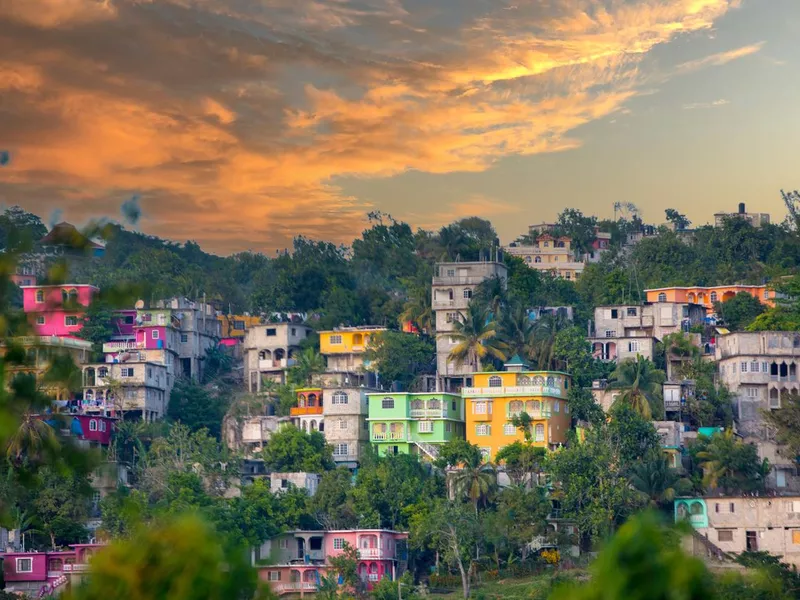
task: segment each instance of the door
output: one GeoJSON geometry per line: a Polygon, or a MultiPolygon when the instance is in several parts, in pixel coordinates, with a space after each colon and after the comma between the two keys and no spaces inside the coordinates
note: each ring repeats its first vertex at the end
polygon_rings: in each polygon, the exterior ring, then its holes
{"type": "Polygon", "coordinates": [[[749,552],[754,552],[758,551],[757,536],[757,532],[753,531],[746,531],[746,550],[749,552]]]}

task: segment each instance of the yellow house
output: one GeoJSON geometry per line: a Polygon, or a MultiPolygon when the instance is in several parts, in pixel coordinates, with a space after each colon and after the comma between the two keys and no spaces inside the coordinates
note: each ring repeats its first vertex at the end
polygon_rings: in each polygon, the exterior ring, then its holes
{"type": "Polygon", "coordinates": [[[565,442],[571,419],[570,410],[567,399],[571,378],[567,373],[552,371],[530,371],[519,357],[514,357],[505,367],[504,371],[474,373],[473,378],[474,387],[462,388],[466,411],[466,437],[469,442],[480,447],[486,461],[493,461],[498,451],[513,442],[524,440],[524,435],[512,422],[512,418],[525,412],[532,418],[531,435],[533,445],[552,449],[565,442]]]}
{"type": "Polygon", "coordinates": [[[261,324],[262,320],[261,316],[239,315],[218,315],[217,318],[220,322],[221,328],[221,338],[244,338],[248,330],[255,326],[261,324]]]}
{"type": "Polygon", "coordinates": [[[362,327],[346,327],[320,332],[320,353],[327,357],[328,371],[353,371],[368,368],[368,363],[363,356],[367,349],[373,336],[387,330],[383,327],[366,326],[362,327]]]}

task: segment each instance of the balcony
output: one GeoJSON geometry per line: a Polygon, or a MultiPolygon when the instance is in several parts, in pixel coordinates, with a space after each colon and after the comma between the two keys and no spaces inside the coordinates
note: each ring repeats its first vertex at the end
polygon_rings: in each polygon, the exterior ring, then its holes
{"type": "Polygon", "coordinates": [[[314,406],[312,407],[292,407],[290,410],[290,416],[316,415],[323,415],[323,406],[314,406]]]}
{"type": "Polygon", "coordinates": [[[567,398],[566,391],[560,387],[538,386],[507,386],[503,387],[466,387],[462,388],[462,397],[484,397],[519,396],[543,396],[561,398],[567,398]]]}
{"type": "Polygon", "coordinates": [[[362,559],[388,559],[393,557],[389,556],[385,548],[359,548],[359,557],[362,559]]]}
{"type": "Polygon", "coordinates": [[[298,582],[279,583],[273,586],[273,588],[276,592],[281,593],[310,592],[317,592],[317,584],[314,582],[298,582]]]}
{"type": "Polygon", "coordinates": [[[258,368],[263,371],[285,369],[295,365],[296,363],[296,359],[287,359],[260,359],[258,362],[258,368]]]}
{"type": "Polygon", "coordinates": [[[404,432],[396,432],[374,433],[374,431],[371,435],[371,441],[407,441],[407,434],[404,432]]]}
{"type": "Polygon", "coordinates": [[[434,276],[432,280],[432,285],[478,285],[491,276],[487,274],[483,276],[434,276]]]}
{"type": "MultiPolygon", "coordinates": [[[[130,350],[134,350],[140,348],[140,344],[134,341],[114,341],[110,342],[103,343],[102,349],[104,353],[110,353],[123,351],[130,350]]],[[[144,345],[142,342],[141,346],[143,349],[144,345]]]]}
{"type": "Polygon", "coordinates": [[[412,418],[447,418],[447,411],[442,409],[410,409],[409,413],[412,418]]]}
{"type": "Polygon", "coordinates": [[[63,564],[63,571],[66,573],[73,572],[85,572],[89,570],[90,566],[91,565],[83,563],[83,564],[63,564]]]}

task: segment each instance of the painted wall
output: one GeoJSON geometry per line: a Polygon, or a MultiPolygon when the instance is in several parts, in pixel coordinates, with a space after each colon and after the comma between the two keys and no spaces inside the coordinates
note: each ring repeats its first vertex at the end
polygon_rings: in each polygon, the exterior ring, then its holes
{"type": "Polygon", "coordinates": [[[324,331],[320,332],[320,350],[321,354],[334,354],[363,353],[369,344],[372,335],[385,331],[385,328],[377,327],[354,330],[324,331]]]}
{"type": "Polygon", "coordinates": [[[746,292],[758,299],[765,305],[774,306],[776,294],[774,290],[770,290],[765,286],[729,285],[731,286],[693,287],[676,287],[645,290],[647,302],[690,302],[700,304],[711,310],[715,301],[723,302],[733,297],[740,292],[746,292]],[[712,293],[715,299],[712,301],[712,293]]]}

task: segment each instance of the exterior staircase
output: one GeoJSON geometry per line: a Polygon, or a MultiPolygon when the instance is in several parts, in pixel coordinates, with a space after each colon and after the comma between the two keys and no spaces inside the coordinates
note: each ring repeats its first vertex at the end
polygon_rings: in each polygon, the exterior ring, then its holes
{"type": "Polygon", "coordinates": [[[415,444],[420,450],[432,460],[438,459],[439,455],[439,446],[432,444],[416,441],[415,444]]]}

